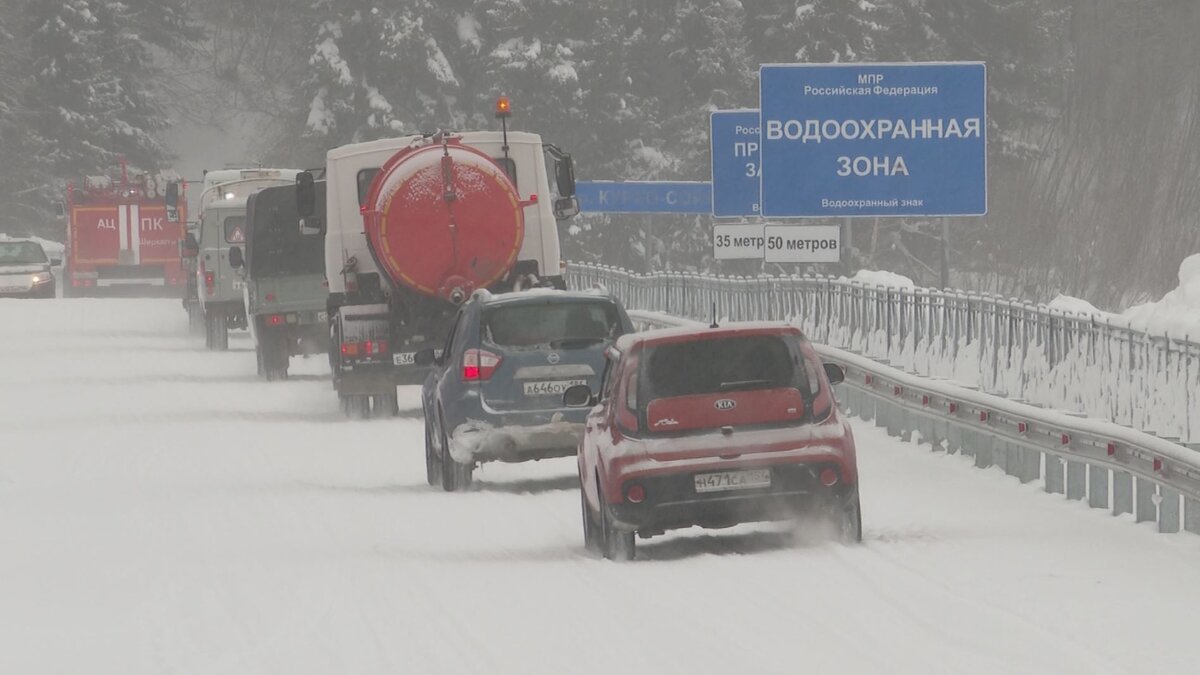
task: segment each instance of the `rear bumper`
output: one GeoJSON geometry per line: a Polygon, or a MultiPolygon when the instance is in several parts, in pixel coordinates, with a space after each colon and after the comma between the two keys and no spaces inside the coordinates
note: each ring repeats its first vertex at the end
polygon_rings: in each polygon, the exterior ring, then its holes
{"type": "Polygon", "coordinates": [[[582,411],[570,410],[547,413],[516,413],[470,418],[448,430],[450,455],[459,463],[498,461],[517,462],[575,455],[584,430],[582,411]]]}
{"type": "MultiPolygon", "coordinates": [[[[607,505],[618,529],[655,533],[694,526],[715,528],[750,522],[789,520],[808,515],[820,515],[842,511],[857,495],[857,486],[839,482],[830,488],[822,485],[819,478],[821,471],[829,467],[841,472],[837,462],[771,465],[771,487],[720,492],[698,493],[695,489],[694,476],[704,471],[627,478],[623,485],[638,483],[645,488],[646,498],[643,503],[633,504],[626,501],[607,505]]],[[[740,470],[765,467],[737,466],[729,470],[740,470]]]]}

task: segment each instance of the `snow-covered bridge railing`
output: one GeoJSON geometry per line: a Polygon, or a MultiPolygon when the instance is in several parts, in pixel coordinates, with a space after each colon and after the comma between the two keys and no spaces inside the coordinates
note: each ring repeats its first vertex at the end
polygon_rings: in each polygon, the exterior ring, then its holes
{"type": "Polygon", "coordinates": [[[1104,419],[1200,448],[1200,344],[1187,336],[1149,334],[1105,319],[980,294],[917,288],[895,288],[821,276],[726,277],[683,273],[635,274],[618,268],[574,263],[568,269],[569,284],[577,289],[603,284],[630,307],[699,320],[711,319],[714,303],[719,317],[731,320],[791,320],[816,341],[852,351],[918,375],[944,378],[1000,396],[1104,419]]]}
{"type": "MultiPolygon", "coordinates": [[[[1138,522],[1156,522],[1160,532],[1200,531],[1200,453],[1170,441],[1106,421],[1090,419],[1014,401],[940,380],[913,375],[843,349],[817,344],[822,359],[841,365],[846,371],[846,381],[838,387],[840,404],[849,412],[887,429],[889,434],[910,440],[913,434],[936,449],[971,457],[978,468],[998,467],[1023,482],[1042,481],[1046,492],[1064,494],[1072,500],[1086,500],[1091,507],[1109,509],[1113,515],[1132,514],[1138,522]]],[[[701,324],[656,312],[630,311],[630,315],[639,330],[701,324]]]]}

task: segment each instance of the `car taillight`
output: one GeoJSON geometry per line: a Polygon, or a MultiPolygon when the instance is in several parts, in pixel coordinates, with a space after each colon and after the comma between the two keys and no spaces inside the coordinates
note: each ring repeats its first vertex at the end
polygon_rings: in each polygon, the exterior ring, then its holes
{"type": "Polygon", "coordinates": [[[355,357],[358,356],[360,349],[360,343],[354,342],[341,343],[341,352],[343,356],[355,357]]]}
{"type": "Polygon", "coordinates": [[[213,272],[205,271],[204,274],[204,281],[206,290],[209,295],[213,295],[215,292],[215,276],[213,272]]]}
{"type": "Polygon", "coordinates": [[[268,323],[273,326],[282,325],[285,321],[285,317],[282,315],[270,315],[268,318],[268,323]]]}
{"type": "Polygon", "coordinates": [[[375,341],[369,340],[364,343],[364,355],[375,355],[384,354],[387,352],[388,346],[386,340],[377,340],[375,341]]]}
{"type": "Polygon", "coordinates": [[[833,468],[826,468],[821,472],[820,477],[821,483],[826,487],[833,487],[838,481],[838,474],[833,468]]]}
{"type": "Polygon", "coordinates": [[[502,360],[500,356],[485,350],[477,349],[467,349],[463,356],[463,362],[462,378],[467,381],[484,381],[489,380],[502,360]]]}

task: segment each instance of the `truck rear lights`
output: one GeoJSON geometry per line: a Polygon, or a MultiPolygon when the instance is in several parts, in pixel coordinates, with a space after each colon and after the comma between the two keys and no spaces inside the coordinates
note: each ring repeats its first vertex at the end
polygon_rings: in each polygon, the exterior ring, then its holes
{"type": "Polygon", "coordinates": [[[838,474],[833,468],[825,468],[820,475],[820,480],[823,486],[828,487],[834,486],[838,481],[838,474]]]}
{"type": "Polygon", "coordinates": [[[490,379],[502,360],[500,356],[486,350],[478,349],[467,349],[463,356],[463,362],[462,378],[466,381],[485,381],[490,379]]]}
{"type": "Polygon", "coordinates": [[[285,323],[285,317],[282,315],[270,315],[268,318],[268,323],[273,326],[277,326],[281,325],[285,323]]]}
{"type": "Polygon", "coordinates": [[[626,500],[630,503],[635,504],[639,504],[644,502],[646,498],[646,490],[640,483],[632,483],[627,486],[626,491],[626,500]]]}
{"type": "Polygon", "coordinates": [[[375,355],[386,354],[388,347],[388,343],[384,340],[367,340],[363,345],[363,353],[366,355],[375,355]]]}
{"type": "Polygon", "coordinates": [[[204,282],[207,294],[210,295],[215,295],[215,276],[213,272],[205,271],[204,274],[204,282]]]}
{"type": "Polygon", "coordinates": [[[361,346],[360,343],[354,342],[341,343],[341,354],[346,357],[355,357],[359,355],[361,346]]]}

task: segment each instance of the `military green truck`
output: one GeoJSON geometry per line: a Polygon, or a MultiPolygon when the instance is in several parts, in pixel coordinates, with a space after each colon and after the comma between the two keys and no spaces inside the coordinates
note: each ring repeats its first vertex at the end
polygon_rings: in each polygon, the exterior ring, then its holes
{"type": "Polygon", "coordinates": [[[296,187],[292,185],[267,188],[249,197],[247,208],[247,228],[242,271],[248,324],[255,341],[259,375],[270,381],[287,379],[291,355],[324,354],[328,351],[329,334],[326,304],[328,295],[324,266],[324,227],[312,221],[324,215],[325,182],[316,182],[315,189],[319,216],[311,216],[303,223],[297,211],[296,187]]]}

